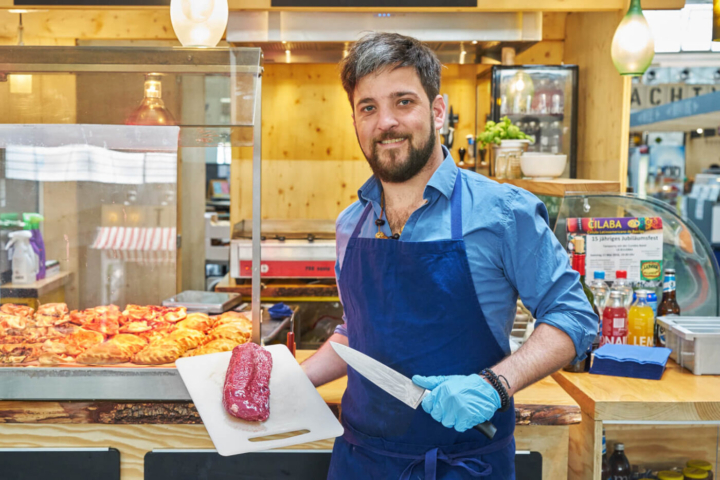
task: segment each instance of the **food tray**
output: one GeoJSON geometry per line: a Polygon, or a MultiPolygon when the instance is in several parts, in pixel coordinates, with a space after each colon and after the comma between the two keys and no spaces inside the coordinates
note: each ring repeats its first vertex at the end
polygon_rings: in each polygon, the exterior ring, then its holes
{"type": "Polygon", "coordinates": [[[691,371],[696,375],[720,375],[720,317],[700,317],[662,316],[657,318],[657,322],[666,329],[666,346],[672,350],[671,358],[683,367],[691,371]]]}

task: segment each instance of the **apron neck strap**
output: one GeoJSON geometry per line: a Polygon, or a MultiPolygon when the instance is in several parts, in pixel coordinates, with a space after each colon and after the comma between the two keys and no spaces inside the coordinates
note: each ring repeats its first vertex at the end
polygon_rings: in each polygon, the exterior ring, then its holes
{"type": "Polygon", "coordinates": [[[459,168],[457,170],[454,188],[451,197],[451,224],[452,240],[460,240],[463,238],[462,227],[462,191],[461,172],[459,168]]]}
{"type": "MultiPolygon", "coordinates": [[[[463,238],[462,227],[462,186],[460,169],[458,169],[453,190],[450,201],[451,203],[451,238],[454,240],[460,240],[463,238]]],[[[372,208],[372,203],[368,201],[362,215],[356,225],[351,238],[357,238],[372,208]]]]}

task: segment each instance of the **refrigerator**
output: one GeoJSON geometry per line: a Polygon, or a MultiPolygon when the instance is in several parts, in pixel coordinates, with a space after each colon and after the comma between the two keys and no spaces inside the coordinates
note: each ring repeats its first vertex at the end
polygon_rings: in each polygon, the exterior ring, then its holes
{"type": "Polygon", "coordinates": [[[495,65],[490,69],[491,81],[491,106],[488,120],[498,121],[505,116],[509,117],[513,123],[533,139],[527,151],[562,154],[567,155],[568,161],[562,178],[577,178],[578,69],[578,65],[547,66],[541,65],[495,65]]]}

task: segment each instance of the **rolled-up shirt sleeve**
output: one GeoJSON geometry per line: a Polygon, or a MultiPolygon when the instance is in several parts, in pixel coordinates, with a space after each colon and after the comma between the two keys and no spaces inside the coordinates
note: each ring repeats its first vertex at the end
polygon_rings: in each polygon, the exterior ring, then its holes
{"type": "MultiPolygon", "coordinates": [[[[342,261],[344,258],[345,250],[355,224],[358,220],[356,217],[353,222],[354,212],[358,209],[351,206],[340,214],[336,221],[336,254],[335,271],[336,283],[338,290],[338,294],[341,304],[343,304],[339,280],[341,271],[342,261]]],[[[347,327],[347,317],[343,310],[343,324],[338,325],[333,332],[346,336],[348,336],[347,327]]]]}
{"type": "Polygon", "coordinates": [[[530,193],[513,187],[507,197],[504,215],[505,228],[501,240],[502,258],[506,276],[515,287],[524,305],[531,311],[537,322],[553,326],[567,334],[573,341],[576,353],[576,361],[583,359],[597,333],[599,321],[581,287],[578,273],[570,268],[567,254],[549,227],[548,213],[543,203],[530,193]]]}

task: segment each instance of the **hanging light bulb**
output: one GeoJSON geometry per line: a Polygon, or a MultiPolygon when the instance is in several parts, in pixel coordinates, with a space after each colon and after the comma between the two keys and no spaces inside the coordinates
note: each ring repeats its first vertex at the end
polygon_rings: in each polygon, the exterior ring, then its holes
{"type": "Polygon", "coordinates": [[[720,42],[720,0],[713,0],[713,15],[712,20],[713,18],[712,41],[715,42],[720,42]]]}
{"type": "Polygon", "coordinates": [[[177,124],[174,117],[169,110],[166,109],[162,97],[162,85],[160,75],[156,74],[147,74],[144,86],[145,95],[141,103],[128,117],[125,122],[128,125],[155,125],[164,126],[177,124]]]}
{"type": "Polygon", "coordinates": [[[651,29],[642,12],[640,0],[631,0],[629,10],[620,23],[614,35],[611,50],[611,55],[616,68],[621,75],[640,76],[645,72],[652,62],[654,55],[654,41],[651,29]]]}
{"type": "Polygon", "coordinates": [[[222,38],[228,21],[228,5],[227,0],[171,0],[170,9],[172,25],[176,35],[184,47],[215,47],[222,38]]]}

